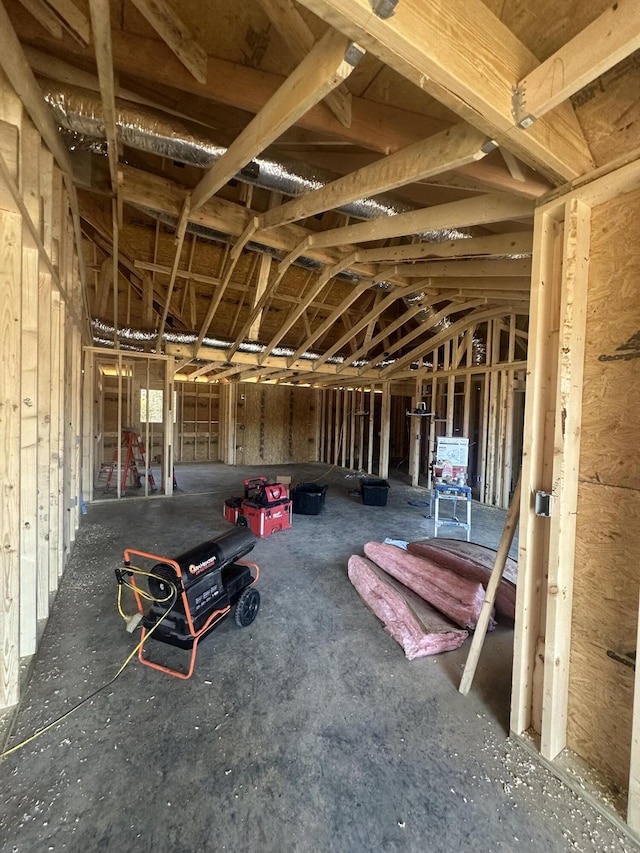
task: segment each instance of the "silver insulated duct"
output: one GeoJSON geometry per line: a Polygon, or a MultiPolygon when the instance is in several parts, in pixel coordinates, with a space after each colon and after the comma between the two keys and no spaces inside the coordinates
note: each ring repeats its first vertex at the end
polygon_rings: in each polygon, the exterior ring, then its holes
{"type": "MultiPolygon", "coordinates": [[[[126,146],[200,168],[209,168],[227,151],[225,147],[189,129],[180,120],[116,98],[116,128],[119,141],[126,146]]],[[[101,99],[99,94],[81,88],[57,85],[44,86],[43,93],[59,127],[66,131],[69,147],[99,151],[104,151],[105,130],[101,99]]],[[[297,161],[259,157],[246,165],[236,177],[240,181],[290,196],[299,196],[311,190],[317,189],[337,178],[331,172],[297,161]]],[[[383,215],[393,215],[415,209],[412,205],[390,194],[381,194],[373,198],[364,198],[338,208],[341,212],[360,219],[369,219],[383,215]]],[[[422,236],[426,240],[440,241],[462,236],[456,229],[428,232],[422,236]]]]}

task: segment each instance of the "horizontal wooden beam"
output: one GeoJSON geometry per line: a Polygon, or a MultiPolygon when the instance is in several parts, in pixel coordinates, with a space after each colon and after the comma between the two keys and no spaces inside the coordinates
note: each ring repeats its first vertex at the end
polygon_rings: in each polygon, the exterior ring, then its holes
{"type": "Polygon", "coordinates": [[[466,260],[435,261],[401,265],[401,271],[405,278],[431,277],[436,278],[492,277],[501,276],[531,278],[531,262],[530,258],[507,260],[500,259],[478,260],[466,260]]]}
{"type": "Polygon", "coordinates": [[[640,48],[640,4],[635,0],[618,0],[612,6],[551,56],[521,79],[516,88],[514,99],[516,119],[519,125],[525,128],[554,108],[618,63],[640,48]]]}
{"type": "Polygon", "coordinates": [[[586,173],[593,168],[593,161],[572,108],[565,103],[554,114],[538,121],[524,134],[516,125],[512,113],[512,95],[515,84],[538,65],[537,59],[481,0],[400,0],[390,17],[381,17],[373,13],[370,0],[300,0],[301,4],[332,26],[350,36],[388,66],[408,79],[536,169],[559,183],[586,173]]]}
{"type": "MultiPolygon", "coordinates": [[[[266,356],[262,362],[258,361],[259,355],[255,353],[248,353],[239,351],[234,354],[233,363],[262,368],[275,368],[308,372],[314,363],[309,359],[297,359],[289,365],[283,356],[266,356]]],[[[191,345],[168,344],[166,348],[166,354],[190,359],[195,358],[210,362],[216,351],[203,345],[194,355],[191,345]]],[[[374,379],[379,376],[379,371],[371,370],[362,375],[354,369],[344,371],[347,378],[351,377],[363,382],[374,379]]],[[[325,364],[320,372],[329,376],[336,376],[338,365],[334,364],[325,364]]]]}
{"type": "Polygon", "coordinates": [[[340,207],[356,200],[386,192],[414,181],[422,180],[483,158],[493,145],[486,135],[465,124],[459,124],[379,160],[352,173],[344,176],[318,189],[270,210],[260,216],[260,228],[268,228],[302,219],[320,212],[340,207]]]}
{"type": "Polygon", "coordinates": [[[505,275],[492,278],[471,276],[461,277],[455,276],[431,277],[415,283],[415,287],[443,291],[447,289],[461,289],[465,290],[473,288],[481,291],[498,290],[516,290],[527,294],[530,290],[530,276],[509,276],[505,275]]]}
{"type": "Polygon", "coordinates": [[[403,245],[387,246],[379,248],[358,250],[354,260],[364,263],[380,262],[385,261],[396,263],[432,257],[444,257],[453,258],[472,257],[478,255],[498,255],[532,254],[532,231],[523,231],[484,237],[475,237],[467,239],[456,239],[438,243],[422,242],[403,245]]]}
{"type": "Polygon", "coordinates": [[[507,220],[529,218],[533,213],[533,205],[531,201],[502,194],[490,194],[473,198],[376,219],[316,234],[309,239],[312,248],[329,247],[421,233],[431,231],[436,231],[507,220]]]}

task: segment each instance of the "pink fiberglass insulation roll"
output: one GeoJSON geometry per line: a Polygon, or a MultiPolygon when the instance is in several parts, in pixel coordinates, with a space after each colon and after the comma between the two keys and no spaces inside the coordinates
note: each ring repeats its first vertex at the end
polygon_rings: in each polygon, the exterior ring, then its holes
{"type": "Polygon", "coordinates": [[[459,648],[468,636],[468,632],[455,627],[436,610],[421,598],[370,561],[354,554],[348,561],[348,577],[365,603],[382,622],[386,630],[402,647],[408,660],[459,648]]]}
{"type": "MultiPolygon", "coordinates": [[[[427,559],[415,556],[395,546],[373,542],[364,545],[366,556],[391,575],[431,604],[462,628],[475,628],[477,623],[484,598],[483,584],[463,578],[427,559]]],[[[492,619],[489,627],[494,627],[492,619]]]]}
{"type": "MultiPolygon", "coordinates": [[[[413,555],[430,560],[462,577],[482,584],[485,590],[490,578],[491,569],[484,565],[480,565],[471,558],[459,555],[441,548],[433,540],[413,542],[408,544],[408,551],[413,555]]],[[[516,590],[514,584],[503,577],[498,586],[495,602],[496,613],[511,621],[515,621],[515,604],[516,590]]]]}

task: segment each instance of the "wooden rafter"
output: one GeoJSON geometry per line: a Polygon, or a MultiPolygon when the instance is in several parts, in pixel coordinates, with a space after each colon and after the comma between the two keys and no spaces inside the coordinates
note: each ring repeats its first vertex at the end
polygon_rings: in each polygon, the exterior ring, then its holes
{"type": "MultiPolygon", "coordinates": [[[[253,291],[252,309],[257,305],[267,288],[269,280],[272,262],[272,257],[265,253],[260,258],[260,265],[256,285],[253,291]]],[[[259,337],[260,328],[262,317],[262,312],[255,319],[247,332],[247,336],[249,340],[257,340],[259,337]]]]}
{"type": "Polygon", "coordinates": [[[355,200],[380,194],[414,181],[424,180],[431,176],[445,172],[467,163],[481,159],[490,149],[490,141],[485,135],[466,124],[460,124],[379,160],[318,189],[261,215],[260,228],[269,228],[305,218],[330,209],[340,207],[355,200]]]}
{"type": "Polygon", "coordinates": [[[209,329],[210,325],[222,299],[230,283],[232,275],[241,256],[241,251],[255,231],[257,223],[257,219],[253,216],[249,220],[244,230],[230,251],[225,260],[225,266],[223,275],[221,276],[220,285],[212,296],[205,318],[194,346],[194,352],[200,347],[209,329]]]}
{"type": "MultiPolygon", "coordinates": [[[[354,353],[350,360],[350,364],[364,357],[375,347],[384,341],[385,339],[403,326],[435,301],[426,297],[426,294],[424,299],[413,305],[398,318],[394,321],[384,326],[380,332],[374,337],[367,341],[366,339],[362,346],[354,353]]],[[[349,366],[346,362],[344,366],[349,366]]]]}
{"type": "Polygon", "coordinates": [[[63,32],[62,26],[58,18],[44,0],[20,0],[21,3],[46,30],[56,39],[61,39],[63,32]]]}
{"type": "MultiPolygon", "coordinates": [[[[332,347],[324,352],[317,361],[314,361],[313,369],[316,370],[324,364],[329,359],[333,356],[357,334],[364,329],[367,325],[374,317],[378,317],[399,298],[403,295],[397,291],[386,296],[381,302],[377,304],[336,342],[332,347]]],[[[335,318],[337,311],[331,316],[335,318]]]]}
{"type": "Polygon", "coordinates": [[[300,291],[303,295],[299,305],[293,308],[282,325],[266,347],[266,352],[272,352],[275,347],[277,347],[287,333],[300,318],[304,316],[308,307],[316,298],[324,287],[326,282],[322,281],[322,277],[318,277],[314,285],[305,293],[308,284],[315,275],[312,271],[300,291]]]}
{"type": "Polygon", "coordinates": [[[133,4],[152,26],[175,55],[199,83],[205,84],[207,80],[207,56],[205,51],[195,38],[191,31],[181,19],[172,6],[164,0],[132,0],[133,4]]]}
{"type": "Polygon", "coordinates": [[[563,104],[554,114],[538,121],[525,134],[516,126],[512,113],[512,94],[515,84],[539,64],[528,48],[479,0],[403,0],[395,7],[393,16],[384,19],[373,13],[369,0],[300,0],[301,4],[332,26],[347,34],[390,67],[425,90],[474,126],[487,133],[523,160],[558,182],[577,177],[593,169],[593,162],[574,113],[568,104],[563,104]],[[466,50],[459,50],[462,42],[466,50]]]}
{"type": "Polygon", "coordinates": [[[618,0],[612,6],[551,56],[521,79],[516,88],[514,99],[516,110],[516,120],[521,127],[527,127],[618,63],[640,48],[640,6],[636,0],[618,0]]]}
{"type": "MultiPolygon", "coordinates": [[[[292,0],[261,0],[261,4],[265,10],[272,24],[282,37],[295,61],[300,62],[312,49],[315,43],[315,38],[292,0]]],[[[351,93],[343,82],[324,98],[326,104],[343,126],[350,127],[352,118],[351,109],[351,93]]]]}
{"type": "Polygon", "coordinates": [[[111,40],[110,8],[108,0],[89,0],[96,61],[102,101],[104,126],[107,143],[107,149],[112,191],[115,196],[118,192],[118,149],[116,123],[115,94],[111,40]]]}
{"type": "Polygon", "coordinates": [[[183,210],[178,223],[176,234],[174,259],[170,275],[170,278],[164,302],[164,307],[159,326],[156,349],[159,353],[162,348],[162,340],[173,294],[174,287],[183,247],[188,219],[189,207],[189,195],[185,199],[183,210]]]}
{"type": "Polygon", "coordinates": [[[267,304],[275,293],[286,272],[293,261],[299,254],[297,251],[292,253],[284,260],[280,264],[276,276],[271,281],[266,284],[262,293],[255,303],[249,315],[228,352],[228,358],[232,357],[248,334],[250,330],[261,315],[267,304]]]}
{"type": "MultiPolygon", "coordinates": [[[[440,323],[454,313],[464,310],[474,309],[482,304],[482,300],[478,299],[474,299],[467,301],[462,300],[458,303],[449,305],[441,309],[434,314],[430,315],[427,321],[418,325],[413,329],[402,336],[392,343],[389,340],[385,345],[385,350],[384,357],[387,358],[395,352],[407,346],[415,340],[427,334],[440,323]]],[[[427,307],[434,304],[438,300],[434,298],[426,298],[422,307],[427,307]]],[[[368,369],[368,365],[360,369],[362,370],[368,369]]]]}
{"type": "Polygon", "coordinates": [[[89,21],[82,11],[77,7],[73,0],[47,0],[48,4],[56,14],[61,24],[79,44],[85,46],[89,44],[90,40],[90,26],[89,21]]]}
{"type": "Polygon", "coordinates": [[[289,366],[297,361],[304,352],[310,349],[314,342],[316,341],[338,321],[341,316],[358,298],[361,294],[371,287],[371,282],[366,282],[355,286],[353,289],[317,328],[313,330],[311,335],[300,345],[292,357],[288,361],[289,366]]]}
{"type": "Polygon", "coordinates": [[[316,45],[234,142],[206,173],[192,193],[191,209],[195,212],[254,157],[262,151],[328,93],[349,76],[362,54],[357,48],[353,51],[350,41],[340,34],[330,30],[316,45]]]}
{"type": "MultiPolygon", "coordinates": [[[[410,353],[398,359],[392,364],[380,371],[380,377],[386,379],[393,378],[406,366],[430,352],[443,343],[457,336],[465,331],[469,324],[476,323],[513,313],[510,306],[489,307],[479,311],[472,311],[461,319],[453,323],[446,329],[419,345],[410,353]]],[[[458,310],[472,307],[473,301],[465,305],[458,306],[458,310]]]]}

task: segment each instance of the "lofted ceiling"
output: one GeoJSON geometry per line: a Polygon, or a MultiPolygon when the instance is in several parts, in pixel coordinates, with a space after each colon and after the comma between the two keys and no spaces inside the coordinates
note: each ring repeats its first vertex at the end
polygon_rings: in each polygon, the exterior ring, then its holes
{"type": "Polygon", "coordinates": [[[527,331],[533,213],[536,200],[560,185],[633,154],[640,145],[639,54],[640,14],[633,2],[565,0],[235,0],[1,0],[0,59],[8,76],[21,73],[21,90],[47,103],[46,120],[70,152],[64,164],[76,189],[88,306],[98,344],[176,353],[182,376],[209,382],[242,379],[328,383],[405,378],[436,345],[499,316],[515,316],[519,330],[527,331]],[[23,72],[16,72],[16,49],[26,60],[23,72]]]}

